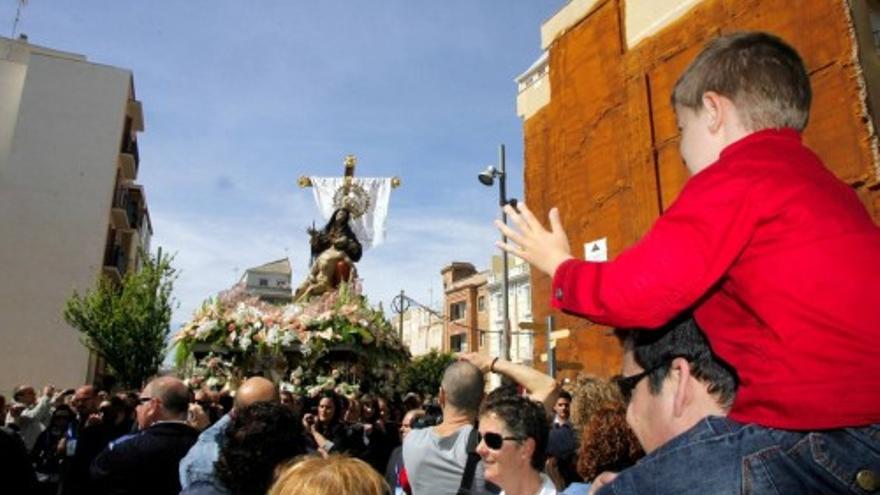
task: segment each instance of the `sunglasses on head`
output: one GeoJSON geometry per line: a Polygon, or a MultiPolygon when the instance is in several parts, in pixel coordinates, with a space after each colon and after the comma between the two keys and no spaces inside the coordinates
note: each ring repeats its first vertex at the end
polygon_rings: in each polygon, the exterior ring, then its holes
{"type": "Polygon", "coordinates": [[[499,450],[502,446],[504,441],[507,440],[515,441],[519,442],[525,439],[515,436],[502,436],[501,434],[492,432],[481,433],[480,436],[481,439],[489,449],[495,450],[499,450]]]}

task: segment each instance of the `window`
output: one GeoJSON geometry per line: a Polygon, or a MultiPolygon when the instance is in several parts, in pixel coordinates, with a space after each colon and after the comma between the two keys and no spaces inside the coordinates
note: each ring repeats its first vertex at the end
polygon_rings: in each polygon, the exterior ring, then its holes
{"type": "Polygon", "coordinates": [[[466,302],[459,302],[450,305],[450,320],[457,320],[465,318],[466,306],[466,302]]]}
{"type": "Polygon", "coordinates": [[[268,287],[268,279],[262,278],[260,278],[259,281],[259,286],[262,287],[268,287]]]}
{"type": "Polygon", "coordinates": [[[480,296],[478,299],[478,311],[481,312],[485,311],[485,296],[480,296]]]}
{"type": "Polygon", "coordinates": [[[531,304],[531,299],[530,284],[525,284],[521,286],[522,294],[523,308],[522,312],[526,315],[532,315],[531,304]]]}
{"type": "Polygon", "coordinates": [[[284,280],[277,280],[276,282],[276,286],[279,287],[285,287],[287,286],[287,282],[284,280]]]}
{"type": "Polygon", "coordinates": [[[465,339],[465,334],[458,334],[450,336],[450,350],[453,352],[467,352],[467,347],[465,339]]]}

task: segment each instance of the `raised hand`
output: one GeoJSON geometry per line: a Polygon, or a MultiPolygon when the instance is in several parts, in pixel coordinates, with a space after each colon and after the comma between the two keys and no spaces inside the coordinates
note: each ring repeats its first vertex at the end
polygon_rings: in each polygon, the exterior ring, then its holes
{"type": "Polygon", "coordinates": [[[522,259],[544,273],[552,277],[560,264],[569,259],[573,258],[567,236],[562,226],[557,208],[552,208],[549,213],[550,230],[545,229],[541,223],[532,213],[524,203],[519,203],[516,209],[507,204],[504,209],[511,221],[515,225],[516,230],[504,224],[499,220],[494,221],[496,226],[511,242],[506,243],[498,242],[498,247],[522,259]]]}

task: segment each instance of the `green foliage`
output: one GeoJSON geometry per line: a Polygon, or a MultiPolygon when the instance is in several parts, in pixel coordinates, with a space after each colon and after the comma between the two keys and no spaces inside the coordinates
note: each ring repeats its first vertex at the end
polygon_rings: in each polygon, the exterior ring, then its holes
{"type": "Polygon", "coordinates": [[[403,370],[401,378],[402,390],[405,392],[420,392],[423,396],[427,394],[436,395],[439,389],[443,373],[448,366],[457,359],[452,353],[442,353],[432,350],[427,354],[418,357],[412,360],[407,367],[403,370]]]}
{"type": "Polygon", "coordinates": [[[142,251],[143,265],[140,271],[126,274],[120,286],[104,277],[99,277],[95,288],[81,295],[75,291],[65,305],[64,319],[79,332],[85,345],[103,357],[121,387],[140,388],[145,380],[156,373],[164,356],[173,306],[172,290],[177,271],[171,266],[171,256],[163,256],[161,250],[156,257],[142,251]]]}

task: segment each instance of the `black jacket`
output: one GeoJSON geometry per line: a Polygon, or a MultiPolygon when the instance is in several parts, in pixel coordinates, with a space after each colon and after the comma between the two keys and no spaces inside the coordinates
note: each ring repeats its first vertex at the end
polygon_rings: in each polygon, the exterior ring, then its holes
{"type": "Polygon", "coordinates": [[[113,442],[93,461],[91,468],[91,475],[99,494],[118,495],[126,494],[177,495],[180,491],[178,466],[180,461],[187,453],[198,438],[199,432],[185,423],[177,422],[161,422],[135,434],[124,436],[113,442]]]}

